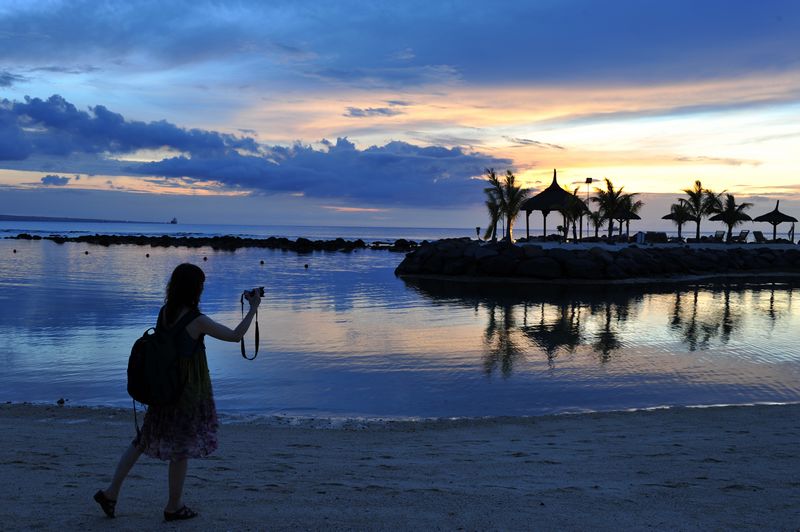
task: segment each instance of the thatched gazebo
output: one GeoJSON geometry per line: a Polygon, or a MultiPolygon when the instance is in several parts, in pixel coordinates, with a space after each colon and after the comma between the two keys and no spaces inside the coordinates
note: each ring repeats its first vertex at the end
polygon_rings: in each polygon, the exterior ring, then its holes
{"type": "Polygon", "coordinates": [[[779,205],[779,201],[778,199],[774,210],[753,219],[754,222],[766,222],[773,225],[773,240],[776,240],[777,230],[777,225],[784,222],[797,222],[797,219],[789,215],[784,214],[778,210],[779,205]]]}
{"type": "Polygon", "coordinates": [[[526,211],[526,236],[529,240],[529,218],[532,211],[541,211],[543,215],[543,234],[545,239],[547,238],[546,227],[546,217],[552,211],[562,211],[568,207],[574,196],[561,187],[557,182],[557,172],[554,168],[552,182],[548,187],[538,194],[526,200],[522,203],[521,210],[526,211]]]}

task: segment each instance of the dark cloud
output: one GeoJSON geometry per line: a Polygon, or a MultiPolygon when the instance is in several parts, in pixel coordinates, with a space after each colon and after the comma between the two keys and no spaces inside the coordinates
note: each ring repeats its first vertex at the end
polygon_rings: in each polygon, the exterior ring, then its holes
{"type": "Polygon", "coordinates": [[[407,106],[411,106],[412,104],[413,103],[407,101],[401,100],[387,100],[386,103],[391,106],[400,106],[402,107],[407,106]]]}
{"type": "Polygon", "coordinates": [[[401,111],[387,107],[375,108],[365,108],[347,107],[347,111],[343,116],[350,117],[355,117],[359,118],[364,117],[371,117],[378,116],[389,117],[398,115],[403,113],[401,111]]]}
{"type": "MultiPolygon", "coordinates": [[[[237,137],[212,131],[184,129],[164,121],[146,123],[128,120],[100,105],[83,112],[59,95],[46,100],[28,98],[24,102],[0,101],[0,157],[5,168],[29,169],[33,168],[59,172],[114,175],[139,175],[165,186],[171,181],[182,187],[195,185],[267,193],[301,193],[307,197],[350,200],[357,203],[415,206],[456,206],[480,202],[483,182],[473,178],[481,175],[486,167],[509,167],[512,162],[459,147],[423,146],[397,141],[360,150],[344,137],[333,142],[323,139],[321,150],[297,143],[291,147],[262,145],[249,137],[237,137]],[[149,163],[133,164],[106,157],[109,153],[123,155],[143,148],[169,148],[186,154],[149,163]]],[[[41,180],[45,185],[64,185],[71,179],[53,174],[41,180]]]]}
{"type": "Polygon", "coordinates": [[[267,157],[247,156],[232,152],[221,158],[175,157],[156,162],[129,166],[129,171],[140,174],[177,178],[190,178],[219,182],[228,186],[265,193],[301,193],[310,198],[339,198],[360,205],[431,207],[457,207],[481,202],[483,181],[474,179],[488,167],[509,166],[512,161],[464,151],[460,148],[422,147],[397,141],[360,150],[347,139],[339,138],[335,143],[323,142],[325,149],[319,150],[298,144],[291,147],[272,147],[267,157]]]}
{"type": "Polygon", "coordinates": [[[674,158],[674,160],[680,162],[685,162],[716,165],[728,165],[733,166],[750,165],[757,166],[761,164],[761,161],[743,159],[702,156],[682,156],[674,158]]]}
{"type": "Polygon", "coordinates": [[[41,67],[90,59],[102,68],[133,64],[139,69],[161,71],[165,67],[221,62],[231,65],[241,57],[240,67],[257,81],[268,83],[277,75],[272,68],[253,68],[256,57],[258,67],[279,65],[283,75],[370,86],[399,86],[462,79],[472,84],[514,83],[525,82],[649,83],[742,76],[755,72],[781,72],[797,68],[797,50],[800,45],[800,4],[792,0],[769,0],[762,2],[719,0],[672,0],[667,2],[568,0],[559,1],[431,2],[427,0],[313,3],[281,1],[220,3],[207,0],[140,1],[112,3],[78,0],[67,2],[18,2],[4,8],[0,23],[0,40],[4,61],[41,67]]]}
{"type": "Polygon", "coordinates": [[[48,186],[65,186],[70,182],[71,178],[69,177],[55,175],[47,175],[41,178],[41,184],[48,186]]]}
{"type": "Polygon", "coordinates": [[[565,150],[566,148],[560,145],[548,143],[543,142],[524,138],[512,137],[504,136],[505,139],[519,147],[520,146],[532,146],[541,148],[550,149],[565,150]]]}
{"type": "Polygon", "coordinates": [[[26,80],[21,76],[4,70],[0,70],[0,87],[10,87],[15,84],[26,80]]]}
{"type": "Polygon", "coordinates": [[[101,70],[99,67],[88,65],[76,65],[72,66],[58,65],[48,65],[31,68],[27,72],[46,72],[51,73],[76,74],[82,74],[94,72],[101,70]]]}
{"type": "Polygon", "coordinates": [[[243,137],[196,129],[183,129],[163,120],[149,123],[125,120],[123,116],[99,105],[83,112],[60,96],[54,95],[46,100],[35,98],[26,98],[24,102],[0,100],[0,160],[26,159],[30,154],[65,156],[75,153],[101,154],[105,153],[118,154],[130,153],[140,149],[169,148],[194,155],[207,156],[221,154],[234,149],[257,152],[260,147],[253,138],[243,137]]]}

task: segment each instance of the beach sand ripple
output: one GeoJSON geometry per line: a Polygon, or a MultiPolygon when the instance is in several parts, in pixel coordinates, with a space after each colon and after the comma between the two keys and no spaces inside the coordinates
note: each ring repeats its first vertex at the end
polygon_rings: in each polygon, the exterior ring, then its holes
{"type": "MultiPolygon", "coordinates": [[[[219,452],[207,460],[191,461],[184,500],[200,512],[191,530],[384,530],[388,529],[509,530],[609,530],[659,528],[673,530],[743,529],[796,530],[800,524],[800,405],[663,410],[518,418],[360,424],[359,430],[279,426],[263,422],[222,423],[219,452]]],[[[124,410],[6,404],[0,407],[0,429],[4,439],[0,454],[0,521],[4,529],[85,530],[148,530],[160,526],[166,491],[166,464],[142,457],[124,486],[115,521],[106,519],[91,498],[95,490],[106,485],[118,457],[133,434],[132,414],[124,410]]]]}

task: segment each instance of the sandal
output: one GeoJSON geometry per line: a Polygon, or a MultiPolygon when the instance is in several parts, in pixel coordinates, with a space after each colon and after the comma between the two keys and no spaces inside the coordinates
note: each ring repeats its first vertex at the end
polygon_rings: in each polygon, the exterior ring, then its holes
{"type": "Polygon", "coordinates": [[[199,514],[184,505],[178,510],[174,512],[170,512],[164,511],[164,517],[165,521],[183,520],[190,519],[195,517],[199,514]]]}
{"type": "Polygon", "coordinates": [[[117,501],[107,498],[103,490],[98,490],[95,494],[93,498],[100,506],[106,515],[110,518],[115,518],[115,508],[117,501]]]}

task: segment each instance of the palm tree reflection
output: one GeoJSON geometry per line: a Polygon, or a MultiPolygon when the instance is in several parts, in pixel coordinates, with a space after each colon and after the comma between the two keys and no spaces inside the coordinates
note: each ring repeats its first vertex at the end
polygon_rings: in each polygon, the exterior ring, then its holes
{"type": "Polygon", "coordinates": [[[522,328],[523,334],[547,356],[548,364],[552,367],[559,351],[563,349],[569,353],[574,353],[576,349],[581,343],[582,338],[580,322],[581,308],[573,302],[569,304],[563,303],[557,307],[557,319],[553,322],[547,323],[545,317],[547,304],[539,303],[540,311],[539,322],[531,325],[527,324],[527,314],[528,304],[525,304],[526,316],[525,323],[522,328]]]}
{"type": "Polygon", "coordinates": [[[768,287],[734,285],[685,287],[673,292],[655,292],[644,295],[641,291],[617,289],[594,293],[555,291],[528,295],[511,292],[499,293],[495,286],[471,296],[463,293],[464,287],[447,288],[437,284],[411,284],[424,295],[451,304],[469,305],[479,316],[485,310],[484,350],[483,369],[488,376],[497,371],[509,378],[520,359],[544,357],[549,367],[554,368],[559,356],[594,354],[601,364],[609,363],[616,354],[623,352],[626,338],[639,335],[642,322],[637,318],[642,311],[651,318],[660,311],[667,320],[667,335],[682,344],[690,351],[706,350],[720,344],[727,345],[748,319],[763,316],[773,324],[785,315],[791,315],[791,286],[773,284],[768,287]],[[522,312],[522,324],[516,317],[522,312]]]}
{"type": "Polygon", "coordinates": [[[484,336],[484,342],[486,349],[486,354],[484,360],[484,366],[486,374],[492,374],[499,365],[502,376],[506,377],[510,376],[513,370],[513,365],[516,359],[523,355],[524,349],[515,338],[515,333],[518,328],[514,316],[514,306],[510,304],[487,303],[488,318],[484,336]]]}

